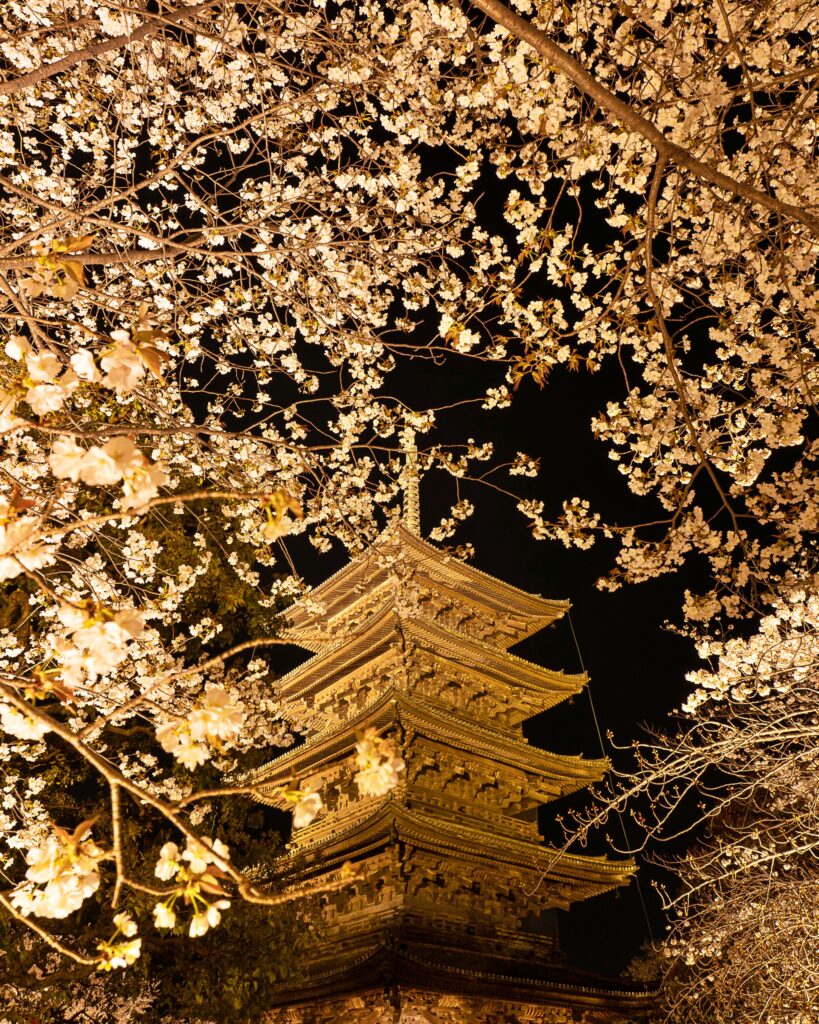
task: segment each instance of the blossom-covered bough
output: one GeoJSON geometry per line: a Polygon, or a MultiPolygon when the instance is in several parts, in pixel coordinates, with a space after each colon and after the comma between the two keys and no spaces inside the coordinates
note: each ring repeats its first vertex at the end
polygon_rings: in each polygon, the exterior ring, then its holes
{"type": "MultiPolygon", "coordinates": [[[[531,496],[518,501],[536,537],[586,547],[601,535],[617,543],[616,569],[600,585],[613,589],[697,563],[711,583],[682,597],[685,628],[712,666],[695,679],[682,740],[665,741],[634,787],[667,787],[677,774],[702,788],[698,757],[725,770],[724,828],[758,817],[755,788],[793,760],[814,779],[807,711],[815,695],[816,402],[819,325],[816,6],[806,0],[740,5],[677,2],[454,4],[423,0],[357,2],[9,0],[0,12],[0,579],[4,588],[0,660],[0,722],[5,734],[5,908],[49,943],[104,968],[127,966],[140,951],[126,894],[163,928],[198,934],[217,925],[229,898],[280,900],[249,881],[194,809],[247,791],[238,786],[196,788],[196,772],[214,763],[227,772],[254,747],[286,742],[262,653],[277,640],[277,615],[301,590],[282,539],[303,532],[322,550],[335,539],[359,551],[394,512],[410,430],[420,435],[419,465],[452,477],[456,502],[431,537],[446,541],[475,507],[458,489],[461,478],[505,469],[516,478],[536,475],[537,462],[521,452],[504,465],[491,444],[447,435],[447,413],[391,396],[413,359],[450,376],[453,403],[502,410],[522,380],[617,362],[624,382],[592,426],[649,512],[643,522],[611,522],[582,495],[566,495],[562,512],[531,496]],[[105,821],[55,820],[44,764],[55,750],[89,765],[109,793],[105,821]],[[168,828],[156,851],[156,878],[130,875],[122,824],[146,805],[168,828]],[[99,948],[74,949],[44,926],[93,898],[115,904],[99,948]],[[733,735],[759,736],[760,759],[730,769],[733,735]],[[766,674],[770,651],[794,652],[807,664],[766,674]],[[237,608],[253,616],[245,635],[231,633],[237,608]]],[[[362,784],[379,788],[398,778],[394,755],[362,737],[362,784]]],[[[321,796],[292,784],[297,824],[319,811],[321,796]]],[[[815,802],[792,818],[815,832],[815,802]]],[[[755,858],[731,877],[757,878],[755,858]]]]}
{"type": "Polygon", "coordinates": [[[700,837],[676,863],[674,884],[660,893],[673,923],[667,942],[641,965],[664,977],[665,1013],[673,1021],[739,1021],[746,1024],[766,1019],[789,1021],[809,1020],[816,1008],[819,809],[816,786],[819,763],[817,697],[819,650],[819,595],[805,588],[771,610],[747,636],[703,643],[701,654],[714,660],[711,668],[691,673],[695,689],[680,713],[675,733],[658,734],[633,748],[635,768],[612,780],[602,807],[576,817],[584,830],[604,822],[613,811],[629,813],[637,820],[648,845],[653,838],[672,839],[692,830],[692,818],[704,824],[700,837]]]}

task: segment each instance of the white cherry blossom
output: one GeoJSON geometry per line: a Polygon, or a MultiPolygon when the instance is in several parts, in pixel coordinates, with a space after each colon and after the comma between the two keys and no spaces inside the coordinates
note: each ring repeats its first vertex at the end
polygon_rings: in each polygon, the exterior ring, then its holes
{"type": "Polygon", "coordinates": [[[125,942],[100,943],[98,947],[103,957],[98,969],[102,971],[108,971],[125,968],[132,965],[141,955],[141,937],[125,942]]]}
{"type": "Polygon", "coordinates": [[[101,376],[94,360],[93,354],[87,349],[79,349],[70,357],[70,365],[77,377],[84,381],[95,383],[101,381],[101,376]]]}
{"type": "Polygon", "coordinates": [[[139,508],[159,494],[159,488],[168,483],[169,477],[166,471],[158,464],[149,464],[144,458],[141,463],[130,471],[125,478],[123,486],[124,495],[119,504],[124,509],[139,508]]]}
{"type": "Polygon", "coordinates": [[[25,358],[31,347],[29,342],[24,336],[18,335],[12,335],[4,345],[4,353],[12,360],[19,361],[25,358]]]}
{"type": "Polygon", "coordinates": [[[222,686],[211,686],[185,719],[168,722],[157,729],[157,738],[162,747],[187,767],[192,769],[208,760],[211,755],[211,748],[221,749],[223,743],[235,740],[238,736],[245,718],[244,710],[239,702],[232,698],[222,686]]]}
{"type": "Polygon", "coordinates": [[[25,357],[27,374],[33,382],[53,382],[62,370],[62,366],[58,358],[53,354],[49,352],[34,353],[29,351],[25,357]]]}
{"type": "Polygon", "coordinates": [[[34,385],[25,392],[25,399],[36,416],[46,416],[61,409],[70,392],[70,388],[64,386],[60,383],[48,383],[34,385]]]}
{"type": "Polygon", "coordinates": [[[122,475],[116,461],[107,450],[107,446],[92,445],[85,453],[81,462],[78,475],[84,483],[98,486],[111,485],[119,482],[122,475]]]}
{"type": "Polygon", "coordinates": [[[317,816],[323,808],[323,802],[319,793],[311,790],[304,790],[296,794],[296,800],[293,812],[293,828],[300,829],[309,825],[317,816]]]}
{"type": "Polygon", "coordinates": [[[392,741],[381,737],[372,729],[368,729],[362,739],[356,743],[356,765],[358,770],[355,777],[358,788],[362,796],[381,796],[386,794],[398,785],[401,773],[405,770],[405,764],[402,758],[395,755],[392,741]]]}
{"type": "Polygon", "coordinates": [[[209,686],[198,707],[189,714],[188,721],[191,735],[195,741],[228,741],[239,735],[245,716],[242,705],[229,695],[225,688],[220,686],[209,686]]]}
{"type": "Polygon", "coordinates": [[[155,872],[156,876],[164,881],[172,880],[178,872],[181,865],[180,856],[180,851],[177,845],[172,842],[165,843],[160,852],[160,858],[155,868],[155,872]]]}
{"type": "Polygon", "coordinates": [[[170,929],[174,927],[176,923],[176,913],[164,903],[159,903],[155,905],[153,912],[155,927],[159,929],[170,929]]]}
{"type": "Polygon", "coordinates": [[[101,384],[121,394],[133,391],[145,372],[145,368],[137,350],[130,340],[128,332],[118,330],[111,333],[112,338],[116,343],[100,358],[100,365],[104,374],[101,384]]]}
{"type": "Polygon", "coordinates": [[[114,916],[114,923],[118,931],[128,939],[136,935],[138,929],[136,923],[128,912],[122,912],[114,916]]]}
{"type": "Polygon", "coordinates": [[[31,914],[48,918],[64,918],[78,909],[98,888],[100,883],[99,862],[105,855],[104,851],[89,839],[57,831],[40,846],[31,848],[26,855],[26,880],[11,893],[10,899],[23,915],[31,914]]]}
{"type": "Polygon", "coordinates": [[[211,758],[208,744],[198,742],[193,739],[186,723],[171,722],[157,728],[156,736],[163,749],[171,754],[191,771],[211,758]]]}
{"type": "Polygon", "coordinates": [[[218,926],[221,920],[221,910],[229,908],[230,902],[226,900],[218,900],[208,906],[205,911],[195,914],[191,920],[188,933],[191,938],[199,937],[207,933],[207,931],[218,926]]]}
{"type": "Polygon", "coordinates": [[[75,482],[79,481],[83,460],[87,453],[72,437],[59,437],[54,441],[48,461],[52,471],[56,477],[69,479],[75,482]]]}
{"type": "Polygon", "coordinates": [[[37,540],[41,523],[36,517],[15,515],[6,503],[0,501],[0,581],[14,578],[26,569],[31,570],[40,569],[53,563],[55,559],[55,548],[51,542],[37,540]]]}
{"type": "Polygon", "coordinates": [[[50,728],[47,723],[30,715],[23,714],[15,707],[0,701],[0,727],[15,738],[38,741],[49,732],[50,728]]]}
{"type": "Polygon", "coordinates": [[[188,863],[189,870],[195,874],[201,874],[206,872],[210,864],[214,863],[214,855],[226,861],[229,857],[229,848],[218,839],[205,838],[202,842],[193,842],[188,838],[186,847],[181,856],[183,861],[188,863]]]}

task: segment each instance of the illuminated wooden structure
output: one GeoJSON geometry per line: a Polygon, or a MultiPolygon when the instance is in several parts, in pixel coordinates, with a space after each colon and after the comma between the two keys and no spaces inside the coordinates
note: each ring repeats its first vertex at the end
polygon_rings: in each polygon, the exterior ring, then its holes
{"type": "Polygon", "coordinates": [[[322,791],[327,810],[307,827],[295,832],[279,871],[294,886],[334,880],[345,861],[354,864],[361,880],[314,900],[322,909],[307,979],[264,1018],[270,1024],[509,1024],[520,1022],[628,1021],[644,1019],[646,997],[633,990],[578,976],[562,966],[554,929],[555,911],[627,882],[634,865],[554,851],[542,846],[536,823],[537,806],[599,780],[607,763],[553,754],[529,746],[520,723],[581,690],[587,678],[551,671],[509,653],[508,648],[563,616],[569,604],[529,595],[446,555],[398,523],[368,549],[291,610],[289,637],[315,655],[280,681],[279,697],[288,716],[307,730],[305,743],[255,772],[254,780],[274,787],[292,778],[322,791]],[[400,785],[385,797],[360,797],[355,784],[355,741],[369,727],[390,738],[407,765],[400,785]]]}

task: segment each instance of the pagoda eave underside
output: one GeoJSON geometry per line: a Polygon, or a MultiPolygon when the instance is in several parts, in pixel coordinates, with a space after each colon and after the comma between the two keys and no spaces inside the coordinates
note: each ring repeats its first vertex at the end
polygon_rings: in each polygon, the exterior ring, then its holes
{"type": "Polygon", "coordinates": [[[505,836],[502,846],[497,843],[497,834],[445,823],[440,819],[405,808],[388,799],[367,819],[328,839],[324,837],[318,843],[301,845],[275,861],[277,874],[285,885],[300,884],[316,875],[329,875],[349,861],[354,863],[379,852],[397,841],[448,858],[461,869],[470,864],[529,878],[536,888],[546,882],[554,893],[551,905],[563,907],[627,883],[636,868],[633,861],[612,862],[603,857],[574,854],[548,848],[536,843],[505,836]]]}
{"type": "Polygon", "coordinates": [[[385,666],[400,663],[408,673],[413,671],[415,650],[446,671],[465,671],[476,678],[524,694],[537,703],[539,710],[546,710],[566,698],[579,692],[588,681],[587,674],[567,674],[547,669],[521,658],[498,650],[462,635],[443,630],[427,620],[399,617],[391,608],[355,637],[341,641],[336,647],[313,657],[279,680],[279,695],[284,708],[298,701],[302,702],[320,692],[363,676],[369,676],[385,666]]]}

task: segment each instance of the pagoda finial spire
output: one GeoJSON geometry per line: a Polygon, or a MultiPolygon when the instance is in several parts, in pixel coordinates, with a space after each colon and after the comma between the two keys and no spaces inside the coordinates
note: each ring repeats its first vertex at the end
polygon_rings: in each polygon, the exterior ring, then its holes
{"type": "Polygon", "coordinates": [[[408,531],[420,537],[420,518],[419,483],[417,457],[417,448],[415,442],[415,431],[408,427],[403,433],[403,441],[406,458],[406,464],[403,475],[404,481],[403,487],[404,493],[402,522],[408,531]]]}

